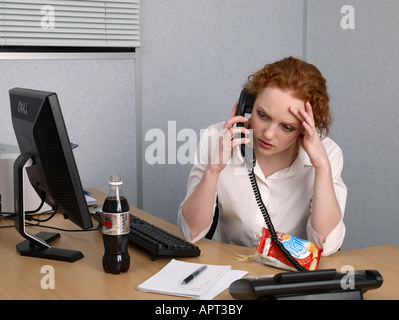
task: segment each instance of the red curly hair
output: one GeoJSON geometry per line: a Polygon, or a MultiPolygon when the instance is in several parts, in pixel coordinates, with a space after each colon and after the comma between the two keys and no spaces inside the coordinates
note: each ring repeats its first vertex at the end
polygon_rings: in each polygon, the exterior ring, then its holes
{"type": "Polygon", "coordinates": [[[248,93],[257,96],[265,87],[274,87],[283,90],[287,90],[291,91],[294,97],[304,101],[309,101],[312,107],[315,121],[315,125],[320,134],[328,135],[329,129],[332,122],[332,118],[329,107],[329,97],[327,91],[326,81],[319,70],[313,65],[293,57],[289,57],[275,63],[269,64],[249,77],[247,82],[244,86],[244,90],[248,93]]]}

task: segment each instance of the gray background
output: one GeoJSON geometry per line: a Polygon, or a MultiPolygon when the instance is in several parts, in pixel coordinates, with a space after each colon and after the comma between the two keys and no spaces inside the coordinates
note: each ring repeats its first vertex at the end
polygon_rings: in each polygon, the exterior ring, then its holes
{"type": "MultiPolygon", "coordinates": [[[[145,141],[145,134],[152,129],[161,129],[168,142],[168,121],[175,123],[177,133],[185,128],[193,129],[199,138],[200,130],[215,122],[223,121],[228,117],[244,83],[249,75],[264,65],[290,55],[302,58],[316,65],[327,79],[334,119],[330,135],[343,149],[345,162],[343,176],[349,190],[345,219],[347,233],[343,249],[367,247],[387,243],[399,245],[396,229],[398,225],[398,122],[399,80],[397,74],[399,67],[399,3],[395,0],[374,1],[282,0],[146,0],[141,2],[141,48],[131,55],[111,58],[107,56],[81,57],[47,56],[41,59],[33,59],[28,55],[21,59],[0,59],[0,143],[16,144],[9,112],[8,90],[16,86],[57,92],[71,140],[80,145],[74,152],[84,186],[106,191],[109,174],[119,173],[124,177],[125,191],[131,204],[176,224],[177,208],[184,197],[190,164],[147,164],[144,154],[153,141],[145,141]],[[354,7],[355,29],[342,29],[341,24],[343,5],[350,5],[354,7]]],[[[175,141],[177,150],[184,142],[175,141]]]]}

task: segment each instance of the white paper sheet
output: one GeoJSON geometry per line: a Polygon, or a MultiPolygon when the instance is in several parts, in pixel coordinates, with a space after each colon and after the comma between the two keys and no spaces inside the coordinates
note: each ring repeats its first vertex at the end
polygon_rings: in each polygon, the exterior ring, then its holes
{"type": "Polygon", "coordinates": [[[204,264],[199,264],[180,261],[172,259],[166,266],[153,276],[138,286],[139,290],[171,295],[176,295],[205,300],[211,300],[223,291],[228,288],[232,282],[244,276],[248,272],[244,271],[231,270],[231,266],[209,265],[202,273],[187,284],[182,284],[182,281],[188,276],[204,264]]]}

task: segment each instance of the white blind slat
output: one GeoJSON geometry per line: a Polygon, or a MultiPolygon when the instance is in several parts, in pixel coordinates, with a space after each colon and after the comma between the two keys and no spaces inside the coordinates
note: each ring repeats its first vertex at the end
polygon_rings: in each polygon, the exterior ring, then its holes
{"type": "Polygon", "coordinates": [[[140,47],[140,22],[139,18],[140,4],[139,0],[76,1],[70,0],[55,1],[35,0],[26,1],[20,0],[0,0],[0,46],[76,46],[119,47],[140,47]]]}

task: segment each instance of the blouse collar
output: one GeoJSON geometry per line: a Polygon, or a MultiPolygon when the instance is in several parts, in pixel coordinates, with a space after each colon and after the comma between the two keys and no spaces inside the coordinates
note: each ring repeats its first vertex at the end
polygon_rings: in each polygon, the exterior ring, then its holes
{"type": "MultiPolygon", "coordinates": [[[[305,167],[312,167],[309,157],[305,151],[301,146],[299,149],[297,158],[294,161],[291,166],[280,170],[274,173],[267,178],[267,180],[275,180],[288,178],[297,175],[302,172],[305,167]]],[[[259,166],[255,166],[254,172],[261,180],[265,181],[266,179],[260,167],[259,166]]]]}

